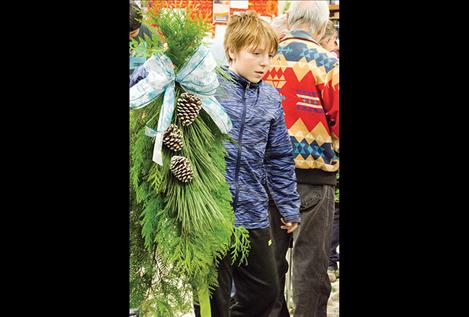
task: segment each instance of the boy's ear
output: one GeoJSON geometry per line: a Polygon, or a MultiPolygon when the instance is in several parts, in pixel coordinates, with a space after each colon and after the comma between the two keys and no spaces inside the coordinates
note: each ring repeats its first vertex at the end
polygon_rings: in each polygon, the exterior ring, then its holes
{"type": "Polygon", "coordinates": [[[236,54],[233,48],[229,48],[228,51],[228,52],[230,59],[234,61],[236,58],[235,59],[236,55],[236,54]]]}

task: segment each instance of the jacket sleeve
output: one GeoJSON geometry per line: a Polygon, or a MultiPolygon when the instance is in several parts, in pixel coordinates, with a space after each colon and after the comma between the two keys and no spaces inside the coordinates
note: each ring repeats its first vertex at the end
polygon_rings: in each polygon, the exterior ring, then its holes
{"type": "Polygon", "coordinates": [[[141,80],[148,76],[148,71],[142,66],[144,65],[140,65],[140,66],[136,68],[130,77],[129,84],[129,88],[133,86],[141,80]]]}
{"type": "Polygon", "coordinates": [[[266,154],[264,162],[267,179],[267,185],[271,196],[282,216],[286,222],[300,222],[300,216],[299,212],[300,202],[300,198],[297,190],[297,186],[293,153],[293,149],[289,134],[286,126],[282,107],[279,100],[278,104],[279,108],[275,118],[271,123],[267,144],[266,154]]]}
{"type": "Polygon", "coordinates": [[[338,154],[339,150],[339,86],[339,65],[340,64],[336,63],[335,67],[327,73],[325,83],[319,87],[322,96],[323,108],[325,110],[325,114],[328,121],[331,132],[331,136],[332,140],[333,148],[338,154]]]}

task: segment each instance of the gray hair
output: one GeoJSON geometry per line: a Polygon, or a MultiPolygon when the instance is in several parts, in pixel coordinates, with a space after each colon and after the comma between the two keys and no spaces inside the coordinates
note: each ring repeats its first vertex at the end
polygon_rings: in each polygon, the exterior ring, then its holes
{"type": "Polygon", "coordinates": [[[274,18],[271,23],[271,25],[277,35],[281,33],[288,32],[287,23],[286,24],[287,16],[288,15],[284,14],[274,18]]]}
{"type": "Polygon", "coordinates": [[[314,1],[293,1],[288,11],[288,21],[290,29],[294,29],[298,27],[306,27],[310,33],[317,33],[323,30],[325,26],[329,20],[329,10],[328,1],[312,0],[314,1]]]}

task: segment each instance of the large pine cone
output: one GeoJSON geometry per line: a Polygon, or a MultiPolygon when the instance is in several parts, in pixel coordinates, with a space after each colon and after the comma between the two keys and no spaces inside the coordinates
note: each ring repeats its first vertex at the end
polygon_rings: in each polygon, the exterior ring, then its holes
{"type": "Polygon", "coordinates": [[[163,137],[163,143],[171,150],[176,152],[181,150],[183,146],[182,136],[182,132],[181,131],[175,124],[171,124],[167,129],[164,134],[163,137]]]}
{"type": "Polygon", "coordinates": [[[176,178],[181,181],[181,182],[186,183],[192,180],[193,174],[192,168],[190,162],[187,158],[180,156],[174,156],[171,158],[170,169],[171,171],[176,178]]]}
{"type": "Polygon", "coordinates": [[[182,125],[187,126],[191,124],[196,118],[201,108],[202,104],[201,100],[193,94],[185,92],[180,95],[177,102],[177,114],[182,125]]]}

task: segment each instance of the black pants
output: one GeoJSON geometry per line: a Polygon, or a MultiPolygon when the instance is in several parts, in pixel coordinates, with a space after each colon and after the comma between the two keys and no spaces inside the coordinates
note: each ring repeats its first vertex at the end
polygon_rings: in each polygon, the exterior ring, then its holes
{"type": "Polygon", "coordinates": [[[292,233],[288,234],[285,230],[280,228],[281,224],[281,214],[272,200],[269,203],[269,211],[272,235],[276,264],[279,277],[280,288],[278,296],[273,308],[269,316],[270,317],[288,317],[290,316],[284,294],[286,277],[286,273],[288,272],[288,263],[286,259],[286,256],[288,249],[292,244],[292,233]]]}
{"type": "MultiPolygon", "coordinates": [[[[223,260],[220,261],[218,278],[219,286],[213,293],[210,301],[211,307],[212,317],[267,317],[272,309],[279,292],[279,286],[274,257],[274,253],[271,239],[270,228],[264,229],[253,229],[249,230],[250,243],[251,247],[248,259],[248,265],[243,264],[239,266],[237,260],[232,266],[230,256],[226,256],[223,260]],[[230,305],[230,295],[232,284],[232,280],[234,280],[236,291],[234,298],[234,304],[230,305]]],[[[194,309],[196,317],[200,317],[200,309],[195,305],[194,309]]]]}

